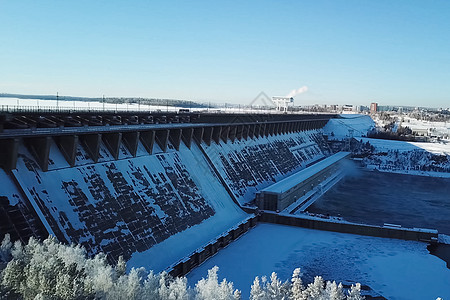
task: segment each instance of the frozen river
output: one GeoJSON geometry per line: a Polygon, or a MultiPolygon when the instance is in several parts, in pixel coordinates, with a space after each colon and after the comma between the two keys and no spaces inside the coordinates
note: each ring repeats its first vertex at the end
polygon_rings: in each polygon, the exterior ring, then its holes
{"type": "Polygon", "coordinates": [[[234,283],[235,287],[242,291],[243,299],[248,299],[250,288],[255,276],[270,276],[271,272],[276,272],[282,280],[290,279],[293,270],[299,266],[302,270],[304,282],[311,282],[314,275],[321,275],[327,280],[334,280],[348,283],[359,282],[364,285],[368,285],[377,293],[389,299],[436,299],[439,295],[445,299],[450,298],[450,270],[446,268],[445,262],[428,253],[425,243],[371,237],[307,229],[263,223],[258,225],[242,237],[190,272],[187,276],[190,283],[195,282],[207,275],[207,270],[216,265],[219,267],[219,280],[226,278],[234,283]]]}
{"type": "Polygon", "coordinates": [[[450,234],[450,179],[396,174],[366,171],[360,171],[352,176],[348,176],[324,195],[308,208],[308,212],[335,215],[340,215],[348,221],[378,225],[385,223],[392,223],[401,225],[405,227],[416,227],[436,229],[441,233],[450,234]]]}

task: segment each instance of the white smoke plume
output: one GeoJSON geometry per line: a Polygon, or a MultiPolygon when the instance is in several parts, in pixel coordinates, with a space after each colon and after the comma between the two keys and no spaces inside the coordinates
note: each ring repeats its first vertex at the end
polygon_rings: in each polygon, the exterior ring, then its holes
{"type": "Polygon", "coordinates": [[[297,89],[292,90],[288,95],[285,96],[289,98],[291,97],[294,97],[298,95],[307,91],[308,91],[308,87],[307,86],[303,86],[297,89]]]}

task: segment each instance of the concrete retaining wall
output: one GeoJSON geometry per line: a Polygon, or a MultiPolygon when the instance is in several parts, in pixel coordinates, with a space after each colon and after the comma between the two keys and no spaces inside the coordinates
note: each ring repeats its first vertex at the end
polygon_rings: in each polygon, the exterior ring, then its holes
{"type": "Polygon", "coordinates": [[[169,267],[166,271],[173,276],[184,276],[194,268],[198,266],[234,241],[252,228],[256,226],[258,222],[262,222],[321,230],[369,236],[426,242],[437,242],[438,232],[435,230],[413,228],[389,227],[374,226],[362,224],[336,222],[331,220],[320,220],[304,218],[300,216],[286,215],[261,210],[257,216],[253,216],[240,223],[203,247],[198,249],[189,256],[169,267]]]}
{"type": "Polygon", "coordinates": [[[388,227],[374,226],[362,224],[337,222],[330,220],[320,220],[304,218],[300,216],[284,215],[263,211],[258,215],[258,221],[276,224],[294,226],[312,229],[354,234],[377,237],[390,238],[428,242],[432,242],[437,241],[438,234],[437,230],[432,230],[416,228],[388,227]]]}
{"type": "Polygon", "coordinates": [[[225,247],[245,233],[252,228],[256,226],[257,222],[257,216],[253,216],[248,218],[234,227],[230,229],[216,239],[212,241],[202,248],[198,249],[193,253],[189,256],[178,262],[174,264],[166,270],[170,275],[174,276],[183,276],[185,275],[194,268],[198,266],[218,252],[221,249],[225,247]]]}

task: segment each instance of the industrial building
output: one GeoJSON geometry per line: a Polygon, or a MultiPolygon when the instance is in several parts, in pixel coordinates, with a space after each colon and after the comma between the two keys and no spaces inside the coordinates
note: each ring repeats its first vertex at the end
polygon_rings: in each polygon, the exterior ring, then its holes
{"type": "Polygon", "coordinates": [[[256,200],[259,208],[264,210],[281,211],[296,201],[305,194],[339,170],[345,158],[349,156],[350,152],[339,152],[324,159],[319,162],[300,171],[258,192],[256,196],[256,200]]]}

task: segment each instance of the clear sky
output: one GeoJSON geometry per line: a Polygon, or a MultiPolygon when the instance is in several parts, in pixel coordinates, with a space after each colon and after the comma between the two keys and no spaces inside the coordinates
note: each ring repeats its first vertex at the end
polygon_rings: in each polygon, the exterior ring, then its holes
{"type": "Polygon", "coordinates": [[[308,90],[295,97],[295,104],[368,104],[374,100],[382,105],[400,105],[450,107],[450,0],[378,0],[244,1],[107,1],[77,0],[70,1],[0,0],[0,93],[55,94],[78,96],[129,96],[186,99],[220,102],[249,103],[262,91],[271,96],[285,96],[292,90],[306,86],[308,90]]]}

